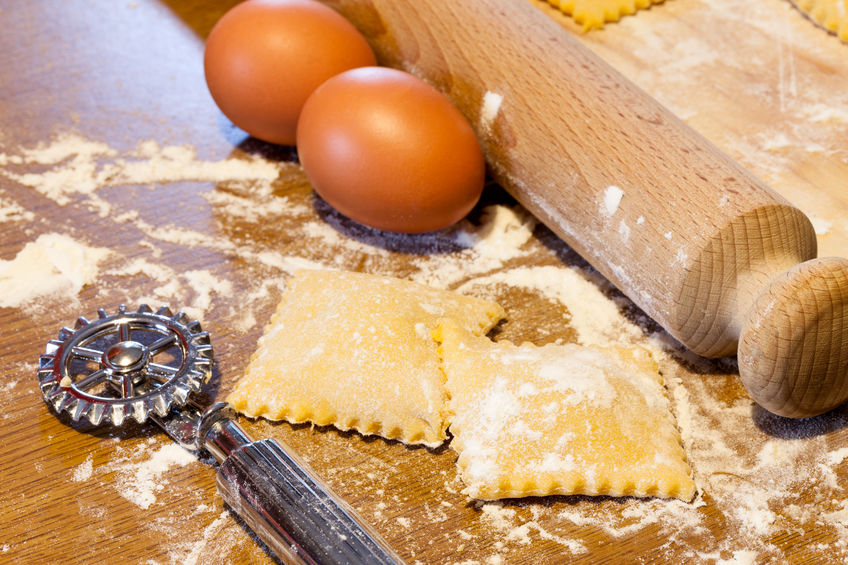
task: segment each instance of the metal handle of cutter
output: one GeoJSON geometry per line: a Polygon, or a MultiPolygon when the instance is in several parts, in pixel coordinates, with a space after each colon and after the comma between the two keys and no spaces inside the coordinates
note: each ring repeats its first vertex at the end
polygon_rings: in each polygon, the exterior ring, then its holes
{"type": "Polygon", "coordinates": [[[239,515],[279,558],[286,562],[327,565],[356,564],[394,564],[403,562],[382,538],[316,476],[304,461],[273,439],[253,441],[235,421],[233,410],[224,403],[217,403],[204,413],[198,432],[199,443],[219,461],[216,487],[228,505],[239,515]]]}

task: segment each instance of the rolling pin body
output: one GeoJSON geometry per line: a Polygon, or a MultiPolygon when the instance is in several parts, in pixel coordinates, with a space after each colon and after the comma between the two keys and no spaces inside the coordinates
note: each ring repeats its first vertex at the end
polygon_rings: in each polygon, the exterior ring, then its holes
{"type": "Polygon", "coordinates": [[[370,41],[382,63],[412,72],[444,91],[475,127],[493,176],[510,193],[683,344],[702,356],[719,357],[739,353],[740,377],[756,401],[773,412],[795,418],[824,412],[848,399],[848,261],[841,259],[816,260],[816,234],[806,216],[583,46],[564,29],[525,0],[461,0],[451,1],[333,0],[327,2],[354,22],[370,41]]]}

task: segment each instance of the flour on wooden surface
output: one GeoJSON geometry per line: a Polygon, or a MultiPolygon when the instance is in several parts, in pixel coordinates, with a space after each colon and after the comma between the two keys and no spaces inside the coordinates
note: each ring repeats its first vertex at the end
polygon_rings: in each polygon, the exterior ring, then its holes
{"type": "MultiPolygon", "coordinates": [[[[485,209],[475,221],[466,220],[442,232],[412,236],[385,234],[351,224],[317,201],[274,192],[277,175],[296,166],[255,157],[234,157],[215,162],[198,160],[192,149],[142,142],[126,153],[70,133],[47,144],[0,153],[0,174],[38,191],[59,206],[80,201],[98,215],[113,208],[107,190],[123,184],[153,184],[198,181],[198,200],[213,209],[212,232],[127,210],[104,219],[138,230],[141,240],[122,257],[107,242],[79,240],[55,233],[28,243],[30,251],[0,265],[0,300],[16,308],[44,292],[34,290],[48,278],[55,299],[66,302],[92,283],[106,297],[186,305],[192,318],[211,317],[238,332],[253,331],[265,322],[289,276],[299,268],[338,268],[396,275],[395,258],[405,258],[403,277],[488,298],[517,289],[566,313],[543,321],[552,336],[569,326],[585,344],[638,344],[649,349],[659,362],[701,496],[692,504],[661,500],[597,499],[541,500],[478,504],[474,516],[489,528],[450,529],[450,535],[469,548],[484,548],[477,562],[508,563],[515,552],[535,543],[554,544],[565,557],[584,555],[597,535],[607,543],[640,535],[661,538],[660,556],[685,557],[692,561],[738,563],[779,558],[773,539],[812,523],[836,539],[827,549],[838,558],[848,558],[848,510],[838,472],[848,456],[847,448],[829,443],[828,433],[848,426],[846,410],[803,421],[785,421],[757,409],[743,393],[729,404],[720,391],[739,388],[733,365],[708,364],[682,350],[667,334],[655,332],[594,270],[565,265],[563,244],[539,243],[537,222],[519,206],[494,205],[485,209]],[[240,222],[247,232],[280,222],[298,245],[284,248],[228,230],[240,222]],[[199,262],[181,273],[169,266],[166,258],[174,249],[198,254],[199,262]],[[706,505],[728,526],[719,540],[710,530],[706,505]],[[679,369],[682,362],[698,369],[690,374],[679,369]],[[228,297],[238,288],[238,300],[228,297]]],[[[162,508],[160,496],[196,496],[172,477],[196,458],[174,444],[132,439],[128,447],[116,444],[111,461],[96,468],[87,459],[73,469],[70,478],[86,485],[96,478],[137,507],[150,512],[162,508]]],[[[443,486],[422,512],[380,478],[392,469],[373,469],[376,459],[360,473],[354,468],[325,473],[328,479],[355,481],[356,490],[380,501],[367,508],[379,528],[404,534],[447,524],[467,510],[454,471],[444,471],[443,486]]],[[[226,514],[208,509],[200,516],[206,524],[193,538],[173,542],[173,561],[191,561],[220,543],[253,543],[226,514]]],[[[6,193],[0,203],[0,218],[19,223],[32,218],[6,193]]],[[[33,378],[34,366],[17,367],[9,384],[33,378]]],[[[170,516],[161,528],[189,527],[180,517],[170,516]]],[[[813,117],[828,125],[840,119],[820,109],[813,117]]],[[[409,541],[410,553],[423,553],[429,540],[409,541]]],[[[844,228],[819,222],[818,233],[844,228]]],[[[635,231],[651,219],[639,217],[632,226],[635,231]]],[[[613,199],[601,205],[614,215],[613,199]]]]}
{"type": "Polygon", "coordinates": [[[79,198],[91,209],[104,218],[112,212],[111,204],[95,193],[100,189],[117,186],[163,184],[184,181],[212,182],[257,180],[272,181],[279,175],[279,165],[259,157],[231,158],[220,161],[205,161],[199,159],[191,146],[162,146],[151,140],[140,142],[136,149],[123,155],[105,143],[90,140],[73,133],[62,133],[50,144],[40,144],[33,148],[20,148],[16,154],[0,153],[0,174],[25,186],[32,188],[61,206],[67,205],[79,198]],[[43,166],[45,171],[31,172],[32,166],[43,166]]]}
{"type": "Polygon", "coordinates": [[[219,535],[222,529],[233,522],[229,513],[225,509],[214,521],[204,528],[202,538],[193,544],[188,554],[184,556],[180,556],[180,562],[186,565],[193,565],[204,562],[203,557],[207,549],[207,545],[215,536],[219,535]]]}
{"type": "Polygon", "coordinates": [[[812,223],[816,234],[819,235],[824,235],[828,234],[830,230],[833,225],[832,221],[826,219],[815,217],[809,217],[812,223]]]}
{"type": "MultiPolygon", "coordinates": [[[[15,379],[11,379],[0,382],[0,393],[10,393],[19,383],[19,381],[15,379]]],[[[5,378],[8,378],[8,376],[4,375],[5,378]]]]}
{"type": "Polygon", "coordinates": [[[226,216],[252,223],[264,218],[271,218],[285,214],[307,216],[311,210],[304,205],[291,202],[287,197],[274,195],[268,190],[270,183],[251,183],[249,194],[244,196],[240,194],[221,190],[207,192],[202,195],[210,204],[226,211],[226,216]]]}
{"type": "Polygon", "coordinates": [[[848,105],[838,105],[832,100],[828,104],[822,103],[814,103],[804,107],[802,113],[808,117],[810,121],[815,123],[828,122],[833,122],[837,123],[848,124],[848,105]]]}
{"type": "Polygon", "coordinates": [[[563,320],[562,324],[569,323],[577,331],[580,342],[585,345],[609,345],[622,342],[631,343],[643,335],[642,330],[624,319],[616,303],[606,297],[596,283],[591,281],[588,274],[576,269],[570,269],[549,265],[547,266],[523,266],[495,272],[477,277],[459,287],[460,291],[473,289],[482,286],[503,286],[524,288],[535,291],[549,300],[561,303],[567,307],[570,315],[569,320],[563,320]]]}
{"type": "Polygon", "coordinates": [[[80,242],[64,234],[52,233],[40,235],[35,241],[27,243],[14,259],[6,261],[0,260],[0,307],[21,307],[40,298],[52,297],[58,300],[74,298],[84,286],[95,282],[98,274],[98,265],[110,255],[111,251],[105,248],[93,247],[80,242]]]}
{"type": "Polygon", "coordinates": [[[7,222],[32,222],[35,218],[34,213],[28,210],[13,200],[4,197],[0,197],[0,223],[7,222]]]}
{"type": "Polygon", "coordinates": [[[72,477],[72,481],[77,482],[84,482],[91,478],[93,471],[93,463],[90,453],[84,461],[75,468],[72,477]]]}
{"type": "MultiPolygon", "coordinates": [[[[162,549],[167,551],[167,563],[184,565],[203,564],[220,564],[224,565],[244,561],[233,557],[233,550],[237,556],[239,547],[261,547],[262,543],[254,533],[242,526],[220,498],[216,497],[207,503],[200,503],[189,512],[174,512],[161,514],[151,522],[151,530],[164,536],[166,543],[162,545],[162,549]]],[[[186,493],[181,492],[182,497],[184,501],[186,493]]],[[[173,489],[173,485],[168,486],[173,489]]]]}
{"type": "Polygon", "coordinates": [[[524,246],[531,240],[536,223],[535,219],[523,210],[499,205],[484,208],[480,225],[474,225],[465,220],[447,232],[446,236],[460,247],[461,251],[455,254],[425,256],[415,262],[419,270],[410,277],[416,281],[442,288],[450,288],[482,274],[500,270],[510,261],[526,255],[528,251],[524,246]]]}
{"type": "MultiPolygon", "coordinates": [[[[103,467],[105,471],[114,472],[114,479],[110,481],[110,485],[117,490],[118,494],[144,511],[157,502],[157,496],[164,492],[169,482],[167,475],[172,468],[185,466],[197,461],[196,455],[174,443],[167,443],[153,450],[155,441],[152,437],[147,446],[143,446],[134,452],[122,448],[116,449],[118,457],[103,467]]],[[[168,493],[167,497],[172,497],[173,493],[168,493]]]]}
{"type": "MultiPolygon", "coordinates": [[[[643,18],[624,19],[608,32],[616,34],[616,41],[595,41],[593,36],[584,39],[611,64],[808,215],[833,223],[832,211],[845,201],[840,188],[826,184],[839,177],[848,161],[848,146],[845,142],[848,107],[844,77],[848,75],[844,43],[831,50],[827,42],[840,43],[812,25],[788,2],[757,2],[753,0],[713,0],[684,6],[664,5],[662,15],[646,13],[643,18]],[[681,38],[679,20],[697,22],[698,28],[714,30],[711,34],[681,38]],[[632,48],[609,49],[613,44],[632,48]]],[[[843,256],[840,244],[848,235],[848,226],[834,223],[827,233],[842,236],[819,240],[819,256],[843,256]]]]}

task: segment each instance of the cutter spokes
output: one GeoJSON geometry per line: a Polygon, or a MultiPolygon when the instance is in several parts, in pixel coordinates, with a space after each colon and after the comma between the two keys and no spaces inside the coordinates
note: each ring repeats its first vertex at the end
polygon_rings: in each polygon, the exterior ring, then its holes
{"type": "Polygon", "coordinates": [[[106,421],[119,426],[130,416],[140,423],[145,421],[151,412],[164,417],[175,406],[183,406],[192,392],[199,392],[211,375],[213,356],[209,335],[201,329],[199,322],[190,320],[182,311],[175,316],[164,306],[154,313],[147,305],[142,305],[134,312],[128,312],[123,305],[112,316],[102,309],[98,310],[98,320],[90,321],[83,317],[78,318],[73,328],[62,328],[57,339],[49,342],[39,362],[38,377],[43,397],[46,403],[57,412],[67,412],[75,422],[84,419],[96,425],[106,421]]]}

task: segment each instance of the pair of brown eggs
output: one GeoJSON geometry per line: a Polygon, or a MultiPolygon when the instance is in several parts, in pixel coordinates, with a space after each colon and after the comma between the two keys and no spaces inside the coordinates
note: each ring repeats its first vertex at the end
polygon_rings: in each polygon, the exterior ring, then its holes
{"type": "Polygon", "coordinates": [[[217,105],[233,123],[255,137],[275,144],[296,145],[303,169],[318,195],[347,217],[370,227],[393,232],[417,233],[443,229],[464,217],[478,201],[485,181],[485,163],[473,128],[455,106],[434,87],[406,72],[378,66],[373,50],[355,27],[337,12],[313,0],[249,0],[228,11],[213,28],[207,40],[204,61],[207,85],[217,105]]]}

